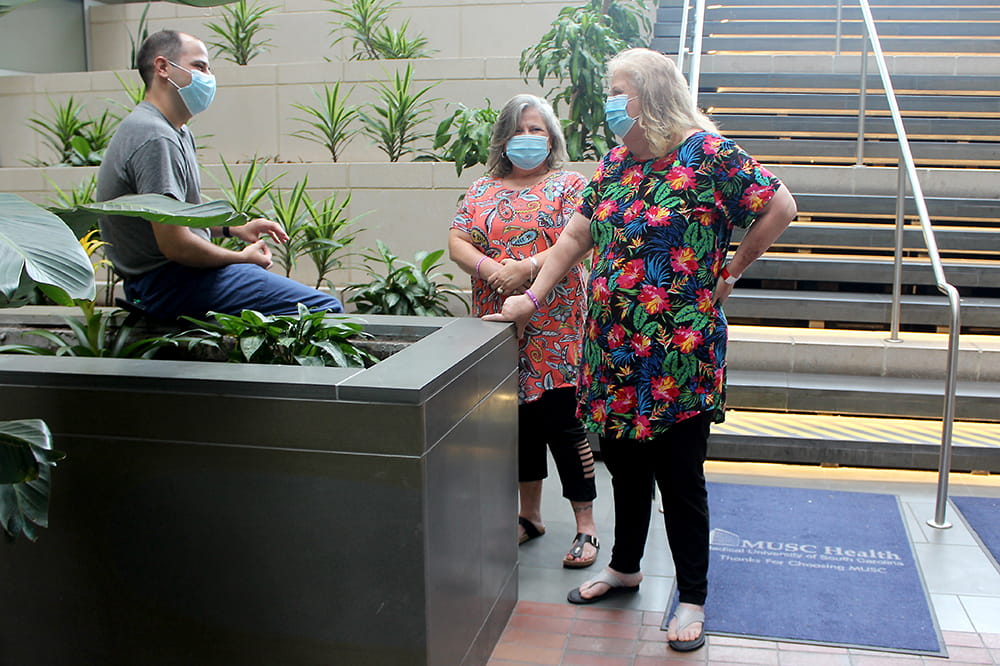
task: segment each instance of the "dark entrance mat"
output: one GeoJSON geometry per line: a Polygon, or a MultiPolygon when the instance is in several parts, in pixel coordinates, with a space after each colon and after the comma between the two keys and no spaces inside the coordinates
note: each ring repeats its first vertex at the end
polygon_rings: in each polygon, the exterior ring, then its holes
{"type": "MultiPolygon", "coordinates": [[[[893,495],[716,483],[710,483],[711,547],[706,628],[709,635],[735,636],[944,656],[943,644],[904,524],[898,499],[893,495]]],[[[664,614],[664,630],[670,614],[664,614]]]]}
{"type": "Polygon", "coordinates": [[[966,497],[951,497],[952,501],[964,519],[981,543],[991,555],[995,566],[1000,570],[1000,498],[966,497]]]}

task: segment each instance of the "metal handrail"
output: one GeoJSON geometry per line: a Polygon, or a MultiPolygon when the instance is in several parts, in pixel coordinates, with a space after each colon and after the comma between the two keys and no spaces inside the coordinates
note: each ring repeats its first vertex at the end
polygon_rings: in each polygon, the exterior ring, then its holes
{"type": "MultiPolygon", "coordinates": [[[[937,288],[948,297],[951,314],[947,361],[937,499],[934,518],[926,522],[934,528],[946,528],[951,526],[945,519],[948,490],[948,477],[950,470],[960,328],[960,297],[957,289],[946,280],[935,237],[898,105],[868,0],[858,0],[864,18],[866,38],[862,45],[861,62],[867,64],[869,43],[880,75],[899,144],[901,169],[905,170],[919,218],[924,239],[934,274],[937,288]]],[[[894,338],[898,335],[899,319],[900,284],[898,278],[894,281],[893,296],[892,329],[894,338]]],[[[900,176],[897,194],[897,220],[900,220],[905,201],[905,183],[900,176]]],[[[863,66],[863,75],[859,86],[862,116],[867,88],[866,70],[863,66]]],[[[894,263],[897,276],[901,270],[901,251],[897,250],[894,263]]],[[[897,223],[897,248],[901,248],[902,236],[901,224],[897,223]]],[[[858,141],[863,141],[863,125],[858,141]]]]}
{"type": "MultiPolygon", "coordinates": [[[[952,526],[945,519],[948,494],[948,476],[951,467],[952,441],[954,419],[960,327],[960,297],[957,289],[946,280],[934,234],[892,83],[868,0],[858,0],[864,20],[865,35],[862,43],[858,141],[858,166],[863,163],[864,124],[867,88],[867,60],[869,43],[877,66],[895,129],[900,150],[896,221],[896,249],[894,255],[894,278],[891,320],[891,341],[898,341],[900,315],[903,223],[906,183],[909,182],[938,290],[948,297],[951,312],[947,360],[937,498],[934,519],[926,521],[930,526],[944,529],[952,526]]],[[[688,78],[693,101],[697,106],[705,4],[704,0],[696,0],[696,20],[690,70],[688,78]]],[[[678,64],[683,63],[688,1],[684,0],[684,29],[681,34],[678,52],[678,64]]],[[[842,16],[842,0],[838,0],[836,50],[839,54],[842,16]]]]}

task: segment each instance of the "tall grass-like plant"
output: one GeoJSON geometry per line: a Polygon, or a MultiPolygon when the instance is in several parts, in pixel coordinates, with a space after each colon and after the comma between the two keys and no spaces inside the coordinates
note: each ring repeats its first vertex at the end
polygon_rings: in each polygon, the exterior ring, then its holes
{"type": "Polygon", "coordinates": [[[331,86],[326,85],[322,97],[316,90],[312,91],[320,103],[316,106],[301,104],[291,105],[309,115],[305,118],[294,118],[297,122],[305,123],[308,127],[291,132],[293,136],[318,143],[329,150],[333,162],[337,162],[339,154],[357,133],[358,129],[351,129],[350,125],[358,116],[359,110],[357,106],[347,104],[347,98],[354,91],[353,87],[342,98],[340,92],[340,81],[331,86]]]}
{"type": "Polygon", "coordinates": [[[273,26],[262,22],[263,16],[278,7],[274,6],[264,7],[257,5],[249,6],[245,0],[238,0],[238,2],[222,7],[223,23],[208,23],[207,27],[218,36],[220,40],[209,43],[216,49],[216,55],[225,54],[224,59],[233,62],[238,65],[245,66],[254,58],[268,50],[267,46],[271,43],[271,39],[258,39],[258,34],[273,26]]]}
{"type": "Polygon", "coordinates": [[[124,104],[114,101],[111,102],[126,111],[129,112],[145,98],[145,86],[141,79],[137,82],[133,83],[126,79],[123,79],[116,71],[115,76],[125,93],[128,100],[128,104],[124,104]]]}
{"type": "Polygon", "coordinates": [[[365,254],[364,270],[372,278],[367,282],[351,283],[346,290],[356,292],[349,300],[360,314],[380,314],[434,316],[451,316],[447,304],[449,297],[454,297],[464,304],[468,313],[469,305],[459,288],[450,282],[453,278],[453,274],[437,272],[445,250],[441,249],[430,252],[417,252],[413,262],[400,261],[380,239],[375,252],[365,254]]]}
{"type": "MultiPolygon", "coordinates": [[[[79,104],[71,97],[63,104],[56,103],[50,97],[49,102],[52,112],[51,118],[37,113],[27,121],[30,128],[41,136],[43,143],[52,149],[58,156],[58,161],[50,164],[63,164],[73,166],[93,166],[100,165],[105,151],[120,121],[119,117],[107,110],[96,118],[87,119],[81,116],[85,105],[79,104]]],[[[38,159],[24,161],[33,166],[47,166],[51,163],[38,159]]]]}
{"type": "Polygon", "coordinates": [[[270,218],[281,224],[288,235],[288,240],[284,243],[275,245],[272,249],[274,263],[282,269],[286,277],[290,277],[300,257],[307,254],[307,240],[305,230],[308,225],[308,212],[305,205],[308,177],[294,184],[286,200],[280,189],[275,188],[267,194],[272,206],[270,218]]]}
{"type": "Polygon", "coordinates": [[[73,151],[69,161],[72,166],[98,166],[102,163],[105,152],[120,122],[120,118],[105,109],[101,115],[91,121],[75,136],[70,140],[73,151]]]}
{"type": "Polygon", "coordinates": [[[265,182],[260,172],[268,160],[254,156],[242,174],[238,176],[220,155],[220,159],[229,185],[220,184],[224,199],[230,204],[237,213],[241,213],[250,218],[262,217],[264,213],[261,203],[272,189],[274,185],[284,174],[280,174],[265,182]]]}
{"type": "Polygon", "coordinates": [[[129,31],[130,49],[130,69],[138,69],[138,65],[136,59],[140,45],[148,38],[148,29],[146,21],[147,16],[151,3],[147,2],[140,17],[135,37],[129,31]]]}
{"type": "Polygon", "coordinates": [[[344,33],[333,41],[334,45],[351,35],[353,52],[350,59],[355,60],[364,60],[418,58],[428,57],[434,52],[427,48],[428,40],[421,35],[412,37],[405,35],[410,21],[404,22],[400,29],[394,30],[386,24],[391,9],[399,5],[399,2],[387,2],[383,0],[329,0],[336,6],[329,10],[341,18],[331,33],[344,33]]]}
{"type": "Polygon", "coordinates": [[[313,263],[317,272],[316,289],[320,288],[329,273],[343,266],[344,259],[347,255],[346,249],[355,241],[357,234],[364,230],[353,226],[361,216],[349,218],[345,214],[352,198],[349,192],[344,198],[339,200],[336,194],[314,203],[307,195],[302,198],[309,217],[303,229],[303,246],[307,255],[313,263]]]}
{"type": "Polygon", "coordinates": [[[368,86],[379,96],[379,102],[371,104],[372,115],[362,110],[358,112],[364,121],[364,131],[373,141],[377,147],[388,155],[390,161],[395,162],[404,155],[415,152],[414,144],[418,141],[428,139],[431,135],[419,131],[419,127],[431,117],[431,106],[437,100],[424,97],[438,82],[426,86],[415,93],[411,92],[413,81],[412,66],[408,63],[404,72],[395,71],[393,82],[377,82],[376,87],[368,86]]]}
{"type": "Polygon", "coordinates": [[[56,197],[49,200],[57,208],[69,209],[77,206],[89,204],[95,202],[97,184],[96,175],[92,174],[78,185],[66,191],[61,189],[56,183],[49,179],[50,186],[54,189],[56,197]]]}
{"type": "Polygon", "coordinates": [[[548,79],[555,79],[557,85],[546,94],[558,111],[560,104],[567,104],[569,118],[564,127],[570,160],[596,159],[604,154],[614,138],[604,126],[605,88],[603,82],[606,62],[614,55],[627,47],[648,46],[651,32],[646,0],[588,0],[584,5],[566,7],[561,10],[548,31],[535,46],[524,50],[521,55],[519,67],[525,81],[534,71],[541,86],[548,79]]]}
{"type": "MultiPolygon", "coordinates": [[[[83,104],[78,105],[73,97],[70,97],[65,104],[59,104],[50,99],[48,100],[52,111],[52,116],[48,118],[37,113],[27,121],[30,128],[41,135],[43,143],[51,148],[58,156],[58,163],[70,164],[74,151],[72,141],[74,137],[80,136],[82,132],[91,122],[80,117],[84,108],[83,104]]],[[[44,166],[49,163],[38,161],[35,165],[44,166]]]]}

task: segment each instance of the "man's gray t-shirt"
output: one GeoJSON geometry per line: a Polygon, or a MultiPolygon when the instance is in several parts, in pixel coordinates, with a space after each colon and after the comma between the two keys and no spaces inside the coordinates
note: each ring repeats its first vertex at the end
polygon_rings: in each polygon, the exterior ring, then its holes
{"type": "MultiPolygon", "coordinates": [[[[120,124],[108,147],[98,173],[97,201],[105,201],[127,194],[161,194],[193,204],[201,203],[200,179],[193,138],[186,125],[176,129],[155,106],[143,100],[120,124]]],[[[121,216],[103,216],[100,221],[101,239],[109,243],[108,254],[117,271],[126,277],[135,277],[171,262],[159,250],[150,223],[140,218],[121,216]]],[[[206,239],[210,237],[209,230],[191,229],[206,239]]]]}

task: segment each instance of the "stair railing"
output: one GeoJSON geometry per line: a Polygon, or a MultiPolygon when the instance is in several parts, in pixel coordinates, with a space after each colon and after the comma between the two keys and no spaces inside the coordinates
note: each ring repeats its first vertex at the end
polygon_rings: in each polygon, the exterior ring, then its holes
{"type": "MultiPolygon", "coordinates": [[[[926,522],[932,527],[942,529],[952,527],[946,520],[948,481],[951,465],[960,327],[960,297],[957,289],[946,280],[935,237],[898,105],[868,0],[858,0],[863,17],[865,34],[862,40],[857,161],[859,167],[863,162],[864,124],[867,88],[867,64],[869,43],[877,66],[895,129],[900,150],[897,191],[894,266],[890,341],[899,342],[903,229],[906,184],[909,183],[938,290],[947,296],[951,314],[950,318],[937,494],[934,518],[926,522]]],[[[693,101],[697,106],[705,4],[704,0],[695,0],[695,26],[688,79],[693,101]]],[[[679,67],[683,62],[689,0],[684,0],[684,12],[677,59],[679,67]]],[[[842,0],[837,1],[837,33],[835,49],[839,55],[842,17],[842,0]]]]}
{"type": "MultiPolygon", "coordinates": [[[[896,133],[900,151],[896,209],[896,246],[894,260],[894,277],[890,341],[899,341],[903,229],[902,223],[905,204],[905,185],[909,183],[938,290],[947,296],[951,312],[949,334],[937,497],[934,518],[926,522],[932,527],[943,529],[952,526],[945,520],[948,494],[948,478],[951,466],[952,440],[955,404],[960,327],[960,297],[958,291],[945,277],[938,248],[892,83],[868,0],[858,0],[864,20],[865,31],[861,51],[862,70],[859,88],[859,147],[863,145],[864,131],[865,102],[867,90],[867,61],[869,44],[878,69],[896,133]]],[[[863,155],[859,152],[859,165],[863,155]]]]}

